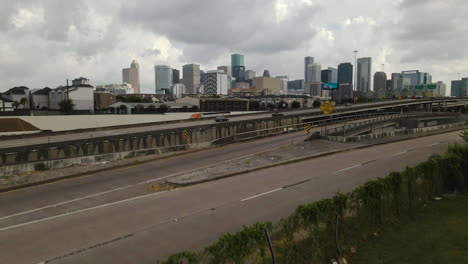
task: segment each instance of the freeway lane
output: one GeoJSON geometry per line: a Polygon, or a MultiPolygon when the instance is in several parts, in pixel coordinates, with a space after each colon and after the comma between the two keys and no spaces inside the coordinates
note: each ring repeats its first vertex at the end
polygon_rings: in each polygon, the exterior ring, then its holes
{"type": "MultiPolygon", "coordinates": [[[[126,135],[135,133],[182,128],[188,128],[196,126],[216,124],[214,120],[205,120],[191,121],[187,120],[186,122],[167,124],[158,124],[139,127],[123,128],[116,128],[111,130],[107,130],[92,132],[80,132],[62,135],[40,136],[31,138],[4,140],[0,140],[0,149],[5,148],[25,146],[58,142],[62,142],[74,140],[78,140],[102,137],[121,135],[126,135]]],[[[230,118],[230,121],[240,121],[247,120],[271,118],[271,113],[243,116],[239,116],[230,118]]],[[[303,114],[322,112],[320,109],[306,109],[302,110],[288,112],[284,112],[285,116],[303,114]]],[[[387,104],[390,102],[380,102],[376,103],[370,103],[364,104],[369,107],[376,106],[387,104]]],[[[399,103],[408,103],[416,101],[408,98],[408,100],[403,100],[397,102],[399,103]]],[[[338,106],[335,110],[346,109],[353,109],[342,106],[338,106]]],[[[364,106],[363,105],[356,105],[356,107],[364,106]]]]}
{"type": "Polygon", "coordinates": [[[448,142],[455,142],[458,133],[455,132],[423,138],[415,139],[367,148],[273,168],[208,183],[143,197],[57,217],[0,229],[0,258],[7,263],[37,263],[41,261],[56,259],[51,263],[154,263],[156,259],[176,251],[191,248],[201,248],[218,237],[221,232],[233,231],[245,224],[250,224],[260,220],[277,220],[289,214],[300,204],[332,195],[338,191],[346,192],[372,178],[386,176],[391,170],[400,170],[409,165],[413,165],[427,158],[433,153],[441,153],[446,149],[448,142]]]}
{"type": "Polygon", "coordinates": [[[229,145],[159,160],[140,165],[97,173],[87,176],[5,193],[0,194],[0,220],[4,217],[22,212],[60,203],[70,200],[81,199],[73,205],[67,204],[57,208],[63,211],[74,210],[97,205],[96,203],[110,202],[148,193],[148,184],[137,184],[147,181],[203,167],[252,154],[258,152],[262,152],[295,142],[300,142],[307,138],[304,131],[299,132],[229,145]],[[105,192],[103,195],[86,199],[81,198],[98,194],[105,192]],[[126,188],[124,190],[106,193],[119,188],[126,188]]]}

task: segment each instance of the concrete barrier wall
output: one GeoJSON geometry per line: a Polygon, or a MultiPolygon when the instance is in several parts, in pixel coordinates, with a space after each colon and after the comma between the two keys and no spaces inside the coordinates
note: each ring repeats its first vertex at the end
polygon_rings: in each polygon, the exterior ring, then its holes
{"type": "Polygon", "coordinates": [[[187,129],[189,136],[188,142],[184,137],[184,129],[170,130],[104,138],[98,138],[33,146],[9,149],[0,154],[0,176],[11,175],[32,171],[37,164],[42,164],[48,168],[59,168],[89,162],[104,156],[109,160],[121,159],[131,153],[149,150],[160,152],[164,150],[176,151],[173,149],[182,146],[186,148],[196,148],[205,147],[215,144],[229,143],[233,140],[237,141],[247,138],[259,137],[278,133],[278,127],[302,124],[300,118],[296,117],[266,120],[256,120],[240,122],[233,122],[208,125],[187,129]],[[221,142],[226,138],[231,140],[227,142],[221,142]]]}
{"type": "Polygon", "coordinates": [[[395,131],[379,133],[365,135],[349,137],[335,136],[328,136],[327,139],[331,141],[344,143],[351,142],[359,142],[366,141],[383,138],[388,137],[392,137],[396,136],[407,135],[425,133],[433,131],[467,126],[468,124],[467,122],[461,122],[457,123],[436,126],[421,128],[411,129],[400,131],[395,131]]]}

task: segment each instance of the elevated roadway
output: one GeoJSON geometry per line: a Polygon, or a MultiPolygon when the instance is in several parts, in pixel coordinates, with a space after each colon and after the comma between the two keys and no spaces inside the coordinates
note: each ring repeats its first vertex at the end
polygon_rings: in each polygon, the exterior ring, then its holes
{"type": "MultiPolygon", "coordinates": [[[[66,133],[53,133],[49,135],[26,136],[22,138],[17,138],[11,139],[5,138],[0,141],[0,149],[53,143],[98,138],[104,138],[113,136],[126,135],[164,130],[187,128],[193,128],[206,125],[211,125],[215,123],[213,119],[205,119],[201,120],[188,120],[184,122],[178,122],[158,124],[159,123],[119,127],[104,128],[97,130],[96,129],[81,131],[70,131],[66,133]]],[[[337,116],[341,113],[359,113],[403,107],[408,107],[418,105],[438,103],[453,102],[459,100],[468,100],[468,99],[434,99],[430,100],[414,99],[408,99],[396,101],[386,101],[373,103],[359,104],[350,107],[342,106],[337,106],[335,110],[337,116]]],[[[322,110],[318,109],[305,109],[301,110],[284,112],[285,118],[290,117],[295,117],[320,116],[322,110]]],[[[256,114],[231,117],[229,122],[240,122],[252,120],[271,119],[271,113],[260,113],[256,114]]]]}

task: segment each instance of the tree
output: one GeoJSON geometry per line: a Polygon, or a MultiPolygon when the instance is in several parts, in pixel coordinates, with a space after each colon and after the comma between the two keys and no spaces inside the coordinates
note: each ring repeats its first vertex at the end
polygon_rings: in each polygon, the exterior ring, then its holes
{"type": "Polygon", "coordinates": [[[249,104],[249,109],[252,110],[259,110],[260,108],[260,103],[257,101],[250,101],[249,104]]]}
{"type": "Polygon", "coordinates": [[[64,99],[59,103],[60,111],[62,112],[69,113],[75,109],[75,104],[74,104],[72,99],[64,99]]]}
{"type": "Polygon", "coordinates": [[[150,104],[147,108],[148,112],[153,113],[156,111],[156,107],[155,106],[151,104],[151,106],[150,104]]]}
{"type": "Polygon", "coordinates": [[[164,113],[168,112],[169,108],[167,105],[163,104],[158,108],[158,112],[163,113],[161,114],[166,114],[164,113]]]}
{"type": "Polygon", "coordinates": [[[140,104],[139,103],[136,107],[137,112],[139,113],[143,113],[144,111],[144,106],[140,104]]]}
{"type": "Polygon", "coordinates": [[[116,110],[115,107],[109,107],[109,110],[112,114],[115,113],[116,110]]]}
{"type": "Polygon", "coordinates": [[[143,102],[142,98],[137,96],[129,96],[125,98],[124,101],[127,102],[139,103],[143,102]]]}
{"type": "Polygon", "coordinates": [[[20,102],[18,103],[23,106],[23,109],[25,109],[26,105],[28,102],[29,101],[25,98],[21,98],[20,102]]]}
{"type": "Polygon", "coordinates": [[[267,105],[267,109],[270,110],[274,109],[275,107],[276,106],[272,103],[268,103],[267,105]]]}
{"type": "Polygon", "coordinates": [[[191,111],[194,112],[198,112],[199,111],[199,107],[195,105],[193,107],[192,105],[191,111]]]}
{"type": "Polygon", "coordinates": [[[122,114],[127,114],[128,109],[127,108],[125,105],[120,105],[119,108],[119,112],[122,114]]]}
{"type": "Polygon", "coordinates": [[[314,100],[313,102],[313,106],[314,108],[319,107],[321,106],[321,102],[317,100],[314,100]]]}
{"type": "Polygon", "coordinates": [[[464,140],[468,145],[468,130],[464,130],[460,135],[464,140]]]}
{"type": "Polygon", "coordinates": [[[17,109],[20,104],[20,103],[15,101],[15,102],[12,103],[12,105],[15,109],[16,111],[17,109]]]}
{"type": "Polygon", "coordinates": [[[287,109],[288,108],[288,104],[286,102],[282,101],[278,103],[278,108],[281,109],[287,109]]]}
{"type": "Polygon", "coordinates": [[[148,103],[152,103],[153,102],[151,97],[146,97],[142,99],[142,102],[148,103]]]}
{"type": "Polygon", "coordinates": [[[292,106],[291,104],[291,108],[296,109],[300,108],[301,106],[300,102],[296,101],[293,101],[292,106]]]}

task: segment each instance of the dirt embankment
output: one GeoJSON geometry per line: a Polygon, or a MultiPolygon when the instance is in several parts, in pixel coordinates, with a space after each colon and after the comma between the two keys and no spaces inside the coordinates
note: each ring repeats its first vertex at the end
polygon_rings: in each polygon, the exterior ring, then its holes
{"type": "Polygon", "coordinates": [[[40,130],[40,129],[25,121],[19,118],[0,118],[0,133],[5,132],[14,132],[31,131],[35,131],[40,130]]]}

